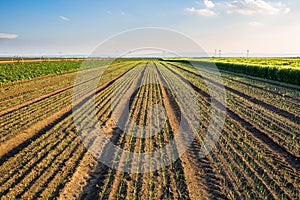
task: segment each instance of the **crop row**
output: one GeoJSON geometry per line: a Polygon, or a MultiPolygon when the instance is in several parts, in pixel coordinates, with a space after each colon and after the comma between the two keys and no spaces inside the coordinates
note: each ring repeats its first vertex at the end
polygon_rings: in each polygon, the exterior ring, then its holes
{"type": "MultiPolygon", "coordinates": [[[[245,120],[253,126],[260,130],[264,132],[276,142],[287,149],[292,153],[298,156],[297,151],[299,144],[299,138],[297,134],[299,131],[299,127],[293,122],[287,119],[274,111],[270,110],[250,101],[237,93],[227,91],[228,105],[233,110],[245,120]]],[[[195,85],[205,91],[204,85],[200,78],[186,71],[180,70],[182,74],[183,74],[191,80],[195,79],[199,81],[194,81],[195,85]]],[[[244,89],[238,87],[238,85],[228,83],[228,88],[233,88],[237,91],[244,91],[244,89]]],[[[210,74],[204,71],[201,73],[206,73],[206,77],[210,77],[210,74]]],[[[181,69],[182,66],[178,66],[177,70],[181,69]]],[[[212,77],[211,80],[216,80],[216,78],[212,77]]],[[[226,81],[225,84],[227,85],[226,81]]]]}
{"type": "MultiPolygon", "coordinates": [[[[127,133],[134,133],[140,125],[151,124],[150,120],[155,120],[150,117],[152,112],[157,112],[158,108],[148,109],[153,105],[152,101],[157,102],[159,98],[162,101],[161,97],[158,92],[159,86],[152,84],[147,84],[151,78],[153,81],[153,71],[150,65],[148,65],[141,79],[141,83],[146,85],[139,88],[132,101],[129,114],[133,120],[126,121],[126,131],[122,132],[118,137],[118,141],[114,142],[125,150],[137,152],[140,154],[146,151],[146,149],[150,150],[152,145],[153,146],[159,145],[161,147],[164,143],[166,139],[166,133],[165,131],[157,133],[157,138],[136,138],[132,135],[130,136],[126,136],[127,133]]],[[[155,184],[157,175],[154,176],[153,172],[142,174],[139,173],[142,166],[138,164],[138,160],[133,161],[130,157],[126,157],[120,152],[116,151],[113,157],[113,166],[116,167],[121,163],[115,161],[121,160],[125,165],[132,166],[137,166],[137,173],[131,173],[116,171],[114,169],[108,168],[105,176],[105,180],[100,180],[97,184],[100,190],[97,196],[101,199],[110,197],[120,199],[127,197],[134,199],[143,194],[146,198],[158,195],[153,192],[157,190],[155,184]],[[108,195],[107,190],[114,185],[119,189],[111,191],[108,195]],[[140,187],[146,188],[144,192],[140,193],[140,187]],[[145,182],[148,182],[149,187],[145,186],[145,182]],[[129,178],[132,181],[128,181],[129,178]]],[[[165,168],[156,172],[162,176],[166,187],[165,192],[159,193],[166,195],[171,189],[170,184],[176,185],[175,174],[171,176],[166,168],[165,168]]],[[[154,163],[160,161],[156,160],[149,160],[150,168],[154,163]]],[[[161,156],[166,156],[166,154],[162,152],[161,156]]],[[[177,173],[178,178],[182,176],[177,173]]],[[[178,165],[175,169],[179,169],[178,165]]],[[[141,133],[144,131],[140,129],[141,133]]]]}
{"type": "Polygon", "coordinates": [[[100,80],[100,84],[109,81],[116,73],[121,72],[125,68],[135,63],[125,63],[120,63],[112,64],[108,66],[104,63],[101,65],[92,67],[88,67],[78,70],[74,71],[70,71],[54,75],[50,75],[36,78],[28,81],[16,82],[19,84],[10,83],[12,84],[3,84],[3,87],[1,87],[1,102],[3,102],[0,107],[3,110],[10,107],[15,106],[24,102],[32,100],[48,94],[54,91],[60,90],[71,86],[74,84],[74,80],[77,76],[79,77],[96,75],[99,76],[99,72],[105,70],[100,80]]]}
{"type": "MultiPolygon", "coordinates": [[[[2,181],[1,194],[9,198],[18,198],[22,197],[35,198],[39,196],[43,196],[43,198],[52,198],[53,195],[57,195],[60,187],[65,184],[65,183],[72,172],[85,151],[82,145],[80,146],[80,141],[78,137],[74,132],[74,125],[71,125],[73,115],[69,115],[35,141],[34,141],[25,149],[21,149],[19,153],[2,163],[1,168],[5,170],[11,170],[6,175],[2,181]],[[6,165],[10,166],[12,162],[16,162],[13,168],[5,167],[6,165]],[[13,188],[15,190],[8,190],[13,188]],[[35,155],[39,152],[38,156],[35,155]]],[[[113,86],[110,86],[108,90],[106,89],[96,95],[105,96],[106,93],[112,90],[113,86]]],[[[85,103],[82,109],[91,109],[85,103]]],[[[96,104],[100,104],[99,100],[96,104]]]]}
{"type": "MultiPolygon", "coordinates": [[[[111,174],[115,172],[111,169],[103,170],[105,169],[101,170],[101,174],[100,175],[106,176],[105,180],[100,181],[103,183],[98,183],[95,185],[94,186],[98,188],[99,188],[99,185],[102,185],[102,190],[101,194],[105,195],[104,194],[106,190],[106,185],[108,185],[111,183],[113,176],[111,174]]],[[[124,83],[120,84],[117,85],[122,87],[115,87],[111,89],[114,89],[116,91],[125,91],[127,90],[131,80],[132,79],[128,78],[126,80],[124,83]]],[[[109,102],[108,104],[109,106],[104,109],[107,114],[106,120],[108,120],[109,117],[111,117],[111,110],[109,109],[111,104],[109,102]]],[[[110,137],[117,137],[113,140],[116,140],[114,143],[118,142],[117,141],[121,136],[119,136],[114,134],[112,135],[107,135],[110,137]]],[[[136,70],[135,69],[132,71],[130,71],[134,73],[131,73],[127,74],[127,78],[128,76],[134,77],[134,74],[136,74],[136,70]]],[[[106,102],[107,100],[103,99],[106,97],[100,96],[99,98],[100,102],[106,102]]],[[[101,115],[102,111],[102,109],[100,109],[97,115],[101,115]]],[[[89,115],[90,114],[86,113],[87,121],[89,121],[88,119],[89,115]]],[[[120,98],[118,98],[113,100],[117,101],[116,102],[120,101],[120,98]]],[[[112,96],[108,96],[107,99],[110,99],[111,97],[112,96]]],[[[96,191],[95,189],[94,193],[96,191]]],[[[138,66],[137,68],[139,68],[138,66]]],[[[115,157],[114,159],[116,159],[115,157]]],[[[91,195],[90,193],[89,195],[91,195]]],[[[105,147],[104,148],[105,150],[105,147]]],[[[101,195],[100,196],[101,198],[101,195]]]]}
{"type": "MultiPolygon", "coordinates": [[[[60,91],[56,94],[49,97],[28,105],[19,109],[9,113],[0,117],[1,131],[2,129],[1,141],[5,141],[16,134],[21,130],[23,130],[38,121],[45,118],[72,103],[72,97],[81,96],[83,92],[85,93],[91,90],[89,86],[88,82],[83,81],[80,86],[80,90],[75,93],[72,91],[72,87],[69,87],[60,91]]],[[[109,76],[109,78],[117,75],[121,70],[120,69],[114,72],[114,74],[105,75],[104,78],[109,76]]],[[[124,67],[121,71],[131,69],[132,65],[129,65],[129,67],[124,67]]]]}
{"type": "MultiPolygon", "coordinates": [[[[223,134],[219,142],[220,146],[218,151],[224,154],[226,149],[232,153],[226,155],[225,159],[229,162],[226,166],[230,166],[230,170],[234,172],[239,180],[243,180],[242,184],[245,186],[250,183],[245,184],[245,180],[249,180],[253,179],[253,182],[249,184],[255,186],[258,191],[257,195],[264,195],[260,197],[267,197],[268,194],[270,199],[272,194],[279,195],[278,198],[286,198],[289,196],[293,196],[295,199],[299,194],[297,190],[297,180],[293,178],[299,176],[293,172],[287,172],[291,170],[280,163],[276,163],[276,166],[268,164],[263,158],[268,158],[272,152],[264,150],[265,146],[259,144],[252,135],[242,131],[239,127],[236,127],[236,121],[232,122],[234,123],[229,122],[225,125],[223,134]],[[287,193],[279,188],[282,187],[283,182],[288,193],[287,193]],[[262,173],[260,169],[267,167],[268,171],[262,173]],[[288,170],[283,174],[278,172],[283,169],[288,170]],[[245,140],[250,140],[247,138],[251,138],[250,142],[245,147],[246,143],[245,140]],[[243,176],[247,175],[247,173],[249,177],[243,179],[243,176]],[[287,189],[286,185],[290,185],[287,189]],[[236,136],[234,134],[236,130],[236,136]],[[251,164],[249,166],[247,162],[251,164]],[[258,165],[257,163],[263,163],[258,165]],[[282,179],[277,179],[280,177],[282,179]],[[276,180],[276,183],[273,181],[276,180]],[[240,170],[244,170],[240,172],[240,170]],[[271,189],[269,185],[271,185],[271,189]]],[[[246,193],[249,194],[248,198],[252,197],[254,191],[249,188],[244,188],[248,191],[250,191],[246,193]]],[[[206,118],[206,122],[210,118],[206,118]]],[[[194,80],[195,83],[198,80],[194,80]]],[[[208,126],[205,123],[204,126],[208,126]]],[[[206,103],[202,104],[205,105],[206,103]]]]}

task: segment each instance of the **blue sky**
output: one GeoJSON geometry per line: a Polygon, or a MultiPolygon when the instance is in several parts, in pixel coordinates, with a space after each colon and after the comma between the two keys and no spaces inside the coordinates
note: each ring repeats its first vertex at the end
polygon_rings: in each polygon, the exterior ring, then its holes
{"type": "Polygon", "coordinates": [[[210,55],[214,54],[215,49],[221,49],[224,55],[243,55],[249,48],[251,55],[300,55],[300,49],[300,11],[300,2],[295,0],[287,0],[283,1],[275,0],[225,0],[221,1],[213,0],[201,0],[197,1],[187,0],[174,0],[170,1],[162,0],[120,0],[116,1],[92,0],[87,1],[79,0],[43,0],[39,1],[27,0],[0,0],[0,55],[56,55],[87,54],[103,40],[122,31],[144,27],[159,27],[166,28],[181,32],[194,40],[207,51],[210,55]]]}

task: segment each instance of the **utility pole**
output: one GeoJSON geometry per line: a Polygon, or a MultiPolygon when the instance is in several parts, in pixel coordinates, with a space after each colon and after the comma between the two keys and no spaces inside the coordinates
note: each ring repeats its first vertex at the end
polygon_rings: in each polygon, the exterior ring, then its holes
{"type": "Polygon", "coordinates": [[[250,52],[248,48],[247,53],[247,57],[248,59],[249,55],[250,52]]]}
{"type": "Polygon", "coordinates": [[[219,58],[221,58],[221,50],[219,50],[219,58]]]}

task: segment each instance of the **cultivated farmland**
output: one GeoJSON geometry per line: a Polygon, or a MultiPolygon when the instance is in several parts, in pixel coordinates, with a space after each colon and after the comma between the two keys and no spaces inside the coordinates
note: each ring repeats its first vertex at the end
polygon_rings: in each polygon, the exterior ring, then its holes
{"type": "Polygon", "coordinates": [[[240,73],[272,80],[289,83],[297,85],[300,85],[300,58],[216,58],[212,59],[202,58],[201,59],[197,58],[188,59],[184,58],[176,59],[165,59],[172,61],[181,61],[179,62],[190,60],[188,61],[202,63],[202,65],[209,64],[213,61],[217,66],[221,70],[223,70],[240,73]]]}
{"type": "MultiPolygon", "coordinates": [[[[2,82],[11,82],[1,84],[0,97],[0,199],[300,199],[300,86],[267,80],[233,72],[221,70],[222,80],[217,77],[217,72],[208,69],[206,65],[196,67],[191,67],[188,63],[169,60],[151,59],[124,59],[113,62],[107,67],[108,61],[90,61],[87,68],[77,71],[81,63],[75,62],[60,63],[66,68],[51,71],[51,62],[47,63],[50,73],[29,73],[29,80],[19,80],[28,78],[15,75],[16,71],[10,71],[8,65],[0,70],[2,82]],[[182,120],[186,121],[195,137],[186,152],[176,159],[180,146],[174,145],[166,151],[160,151],[159,156],[148,159],[150,168],[163,160],[172,160],[173,162],[157,170],[142,173],[142,164],[126,156],[122,151],[116,152],[109,158],[113,166],[119,165],[119,159],[131,166],[136,166],[135,172],[124,172],[97,161],[84,144],[73,121],[79,109],[83,118],[88,119],[95,111],[100,126],[107,139],[121,149],[139,154],[158,150],[170,142],[178,134],[178,128],[182,120]],[[205,156],[200,156],[199,150],[206,145],[205,140],[214,106],[219,114],[225,116],[225,122],[220,136],[213,149],[205,156]],[[130,91],[133,85],[139,88],[130,96],[129,109],[129,116],[124,123],[126,127],[125,131],[119,128],[112,113],[112,105],[122,105],[122,98],[113,98],[114,91],[130,91]],[[179,100],[180,93],[176,95],[173,91],[184,90],[186,84],[190,85],[195,95],[194,104],[179,100]],[[138,127],[149,125],[149,137],[136,137],[132,134],[138,127]],[[224,87],[226,94],[226,103],[219,101],[217,92],[219,87],[224,87]],[[185,113],[188,108],[198,120],[197,128],[185,113]],[[212,98],[207,86],[209,84],[215,88],[215,99],[212,98]],[[94,80],[97,84],[94,92],[88,85],[94,80]],[[78,73],[87,78],[75,82],[78,73]],[[104,72],[101,77],[96,72],[100,70],[104,72]],[[80,90],[74,90],[74,85],[79,85],[80,90]],[[89,106],[92,101],[96,107],[89,106]],[[160,109],[166,110],[165,115],[160,109]],[[153,131],[160,127],[158,132],[153,131]]],[[[96,141],[85,135],[91,145],[96,141]]],[[[29,67],[43,65],[40,63],[31,63],[29,67]]],[[[53,68],[60,68],[57,61],[53,68]]],[[[183,133],[182,138],[190,136],[183,133]]],[[[109,145],[102,143],[104,149],[109,145]]],[[[95,124],[82,124],[91,126],[95,124]]]]}

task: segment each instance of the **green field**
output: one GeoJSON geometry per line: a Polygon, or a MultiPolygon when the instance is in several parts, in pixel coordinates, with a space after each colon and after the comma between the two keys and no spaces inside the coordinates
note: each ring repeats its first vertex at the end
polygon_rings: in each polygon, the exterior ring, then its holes
{"type": "Polygon", "coordinates": [[[185,61],[198,62],[200,65],[213,62],[221,70],[229,71],[239,73],[245,74],[258,77],[269,79],[277,81],[289,83],[297,85],[300,85],[300,58],[215,58],[211,59],[205,58],[183,58],[185,59],[179,58],[181,59],[164,59],[166,60],[180,62],[185,61]]]}
{"type": "MultiPolygon", "coordinates": [[[[211,59],[205,58],[165,58],[166,61],[183,62],[189,62],[187,61],[204,65],[208,63],[215,63],[219,70],[229,71],[273,80],[298,85],[300,85],[300,58],[215,58],[211,59]]],[[[81,60],[79,61],[46,62],[33,62],[1,64],[0,67],[0,83],[12,82],[19,80],[29,79],[40,76],[51,74],[55,74],[79,69],[84,61],[81,60]]],[[[91,62],[95,62],[95,66],[102,63],[109,62],[108,60],[97,60],[99,61],[88,61],[91,67],[91,62]]],[[[132,61],[136,59],[117,59],[113,63],[128,61],[132,61]]]]}

